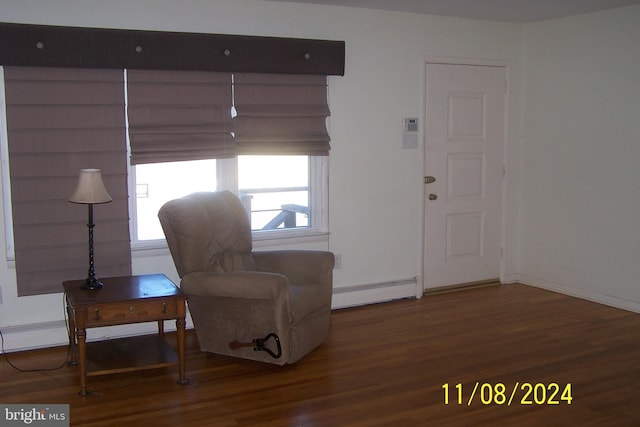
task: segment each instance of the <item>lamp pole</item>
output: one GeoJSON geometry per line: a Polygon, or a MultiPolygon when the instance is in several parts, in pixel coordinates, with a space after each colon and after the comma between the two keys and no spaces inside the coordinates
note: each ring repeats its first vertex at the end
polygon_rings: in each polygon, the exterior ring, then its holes
{"type": "Polygon", "coordinates": [[[88,203],[88,221],[87,225],[89,234],[89,265],[88,276],[82,288],[83,289],[90,290],[99,289],[103,287],[103,283],[96,278],[94,267],[94,243],[93,230],[95,225],[93,221],[93,203],[88,203]]]}

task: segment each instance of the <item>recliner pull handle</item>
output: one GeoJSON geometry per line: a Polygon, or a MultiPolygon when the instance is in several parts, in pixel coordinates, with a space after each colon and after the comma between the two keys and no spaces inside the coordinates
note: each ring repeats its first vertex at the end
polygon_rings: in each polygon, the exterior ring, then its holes
{"type": "Polygon", "coordinates": [[[280,358],[282,355],[282,350],[280,340],[278,336],[274,333],[270,333],[260,340],[260,338],[252,340],[255,344],[254,351],[264,351],[276,359],[280,358]],[[265,346],[265,341],[269,340],[269,338],[274,338],[277,348],[277,354],[270,349],[265,346]]]}
{"type": "Polygon", "coordinates": [[[240,343],[239,341],[235,340],[228,345],[231,350],[236,350],[240,348],[247,347],[254,347],[253,350],[256,351],[264,351],[272,357],[276,359],[280,358],[282,355],[282,349],[279,337],[274,333],[269,333],[263,338],[259,338],[253,339],[251,343],[240,343]],[[274,353],[272,350],[265,346],[265,342],[269,340],[272,337],[275,341],[277,349],[277,353],[274,353]]]}

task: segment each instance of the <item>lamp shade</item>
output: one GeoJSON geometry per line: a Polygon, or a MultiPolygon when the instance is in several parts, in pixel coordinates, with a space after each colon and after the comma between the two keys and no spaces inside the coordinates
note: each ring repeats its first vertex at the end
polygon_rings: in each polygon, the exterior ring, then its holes
{"type": "Polygon", "coordinates": [[[69,199],[69,202],[85,204],[91,204],[106,203],[112,201],[112,197],[108,193],[104,186],[100,169],[81,169],[79,175],[78,183],[75,190],[69,199]]]}

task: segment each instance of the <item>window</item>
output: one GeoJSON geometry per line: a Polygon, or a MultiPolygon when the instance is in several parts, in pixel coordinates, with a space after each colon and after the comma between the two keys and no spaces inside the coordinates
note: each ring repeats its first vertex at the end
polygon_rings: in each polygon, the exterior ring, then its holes
{"type": "Polygon", "coordinates": [[[239,193],[247,209],[251,214],[251,224],[252,230],[273,230],[287,228],[308,228],[310,223],[309,201],[310,193],[309,170],[309,156],[238,156],[238,171],[239,193]]]}
{"type": "Polygon", "coordinates": [[[156,214],[166,201],[198,191],[228,190],[238,194],[250,215],[255,240],[323,233],[327,231],[327,159],[330,148],[326,120],[329,115],[326,76],[133,70],[127,70],[127,109],[131,158],[130,193],[137,195],[131,207],[133,245],[144,247],[165,239],[156,214]]]}
{"type": "Polygon", "coordinates": [[[165,202],[198,191],[230,190],[238,194],[250,215],[254,239],[296,236],[326,232],[326,156],[269,156],[243,155],[236,159],[202,160],[134,165],[130,174],[130,192],[137,195],[131,205],[132,238],[135,246],[145,247],[156,242],[159,246],[164,240],[164,235],[157,217],[157,212],[165,202]]]}
{"type": "Polygon", "coordinates": [[[156,214],[162,205],[168,201],[198,191],[213,191],[217,190],[216,160],[195,160],[189,161],[135,165],[135,192],[129,192],[135,195],[135,213],[131,226],[138,241],[143,241],[164,239],[164,235],[156,214]]]}

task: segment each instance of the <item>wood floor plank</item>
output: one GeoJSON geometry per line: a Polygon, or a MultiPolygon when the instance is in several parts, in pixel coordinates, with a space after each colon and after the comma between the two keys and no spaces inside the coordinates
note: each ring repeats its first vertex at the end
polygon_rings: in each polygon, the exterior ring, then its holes
{"type": "MultiPolygon", "coordinates": [[[[640,426],[640,315],[524,285],[502,285],[427,296],[419,300],[408,300],[334,311],[328,340],[297,364],[282,367],[220,356],[210,356],[200,353],[194,331],[187,332],[187,377],[192,381],[186,386],[177,385],[177,369],[169,368],[88,378],[88,388],[95,392],[86,398],[79,395],[77,366],[47,372],[17,372],[4,361],[0,365],[0,403],[70,403],[71,425],[94,426],[187,426],[501,426],[628,426],[640,426]],[[571,383],[571,404],[558,398],[558,404],[548,404],[551,383],[562,388],[571,383]],[[538,392],[539,405],[533,393],[526,396],[525,382],[538,392]],[[449,385],[449,404],[444,404],[444,383],[449,385]],[[456,385],[461,383],[462,393],[459,405],[456,385]],[[514,397],[511,406],[506,401],[513,391],[514,397]],[[497,384],[505,385],[504,397],[497,384]],[[477,392],[468,404],[477,382],[477,392]]],[[[66,356],[66,347],[10,354],[11,362],[24,368],[57,366],[66,356]]],[[[168,333],[172,346],[176,338],[168,333]]]]}

